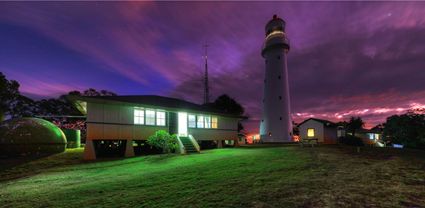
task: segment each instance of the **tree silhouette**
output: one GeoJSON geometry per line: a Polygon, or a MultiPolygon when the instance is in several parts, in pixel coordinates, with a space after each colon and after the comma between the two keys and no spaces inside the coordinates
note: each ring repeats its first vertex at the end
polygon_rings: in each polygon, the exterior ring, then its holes
{"type": "Polygon", "coordinates": [[[8,80],[5,75],[1,72],[0,73],[0,121],[2,121],[5,115],[10,115],[14,103],[15,105],[21,96],[19,92],[19,84],[17,81],[13,80],[8,80]]]}
{"type": "MultiPolygon", "coordinates": [[[[235,100],[226,94],[224,94],[220,96],[212,103],[204,104],[206,105],[219,110],[225,113],[233,114],[234,115],[241,116],[243,115],[245,110],[241,104],[240,104],[235,100]]],[[[238,132],[239,132],[244,129],[243,125],[239,122],[238,123],[238,132]]]]}
{"type": "Polygon", "coordinates": [[[359,117],[351,117],[348,123],[347,124],[347,130],[350,131],[351,131],[352,135],[355,136],[355,132],[360,129],[363,128],[364,124],[363,120],[359,117]]]}

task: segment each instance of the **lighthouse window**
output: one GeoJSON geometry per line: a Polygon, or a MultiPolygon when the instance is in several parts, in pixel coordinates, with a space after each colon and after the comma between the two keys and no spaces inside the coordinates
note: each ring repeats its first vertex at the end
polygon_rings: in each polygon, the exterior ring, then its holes
{"type": "Polygon", "coordinates": [[[282,117],[280,117],[280,120],[282,120],[282,117]]]}
{"type": "Polygon", "coordinates": [[[282,96],[279,96],[279,100],[283,99],[282,98],[282,96]]]}
{"type": "Polygon", "coordinates": [[[278,57],[276,58],[280,60],[281,57],[280,56],[276,56],[278,57]]]}
{"type": "Polygon", "coordinates": [[[281,78],[280,74],[278,77],[279,81],[281,78]]]}

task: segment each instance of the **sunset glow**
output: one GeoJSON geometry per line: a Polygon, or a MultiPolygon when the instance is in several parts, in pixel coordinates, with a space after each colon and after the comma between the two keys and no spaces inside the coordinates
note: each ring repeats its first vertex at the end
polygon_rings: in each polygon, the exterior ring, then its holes
{"type": "Polygon", "coordinates": [[[210,88],[211,100],[225,92],[242,104],[250,118],[244,123],[246,132],[258,132],[261,110],[264,76],[264,61],[260,54],[264,36],[264,26],[270,19],[272,14],[279,14],[287,23],[285,28],[291,39],[291,51],[288,55],[288,62],[292,117],[296,123],[311,117],[338,121],[346,120],[351,116],[361,116],[369,127],[384,122],[387,116],[403,113],[410,109],[425,107],[424,70],[425,60],[423,56],[425,52],[425,39],[425,17],[423,13],[424,2],[253,2],[246,3],[234,2],[110,2],[106,3],[90,2],[0,2],[0,70],[10,79],[20,81],[22,93],[35,99],[54,97],[72,90],[83,90],[88,88],[105,89],[124,95],[154,94],[181,98],[198,103],[202,102],[203,44],[208,43],[208,61],[210,76],[210,88]]]}

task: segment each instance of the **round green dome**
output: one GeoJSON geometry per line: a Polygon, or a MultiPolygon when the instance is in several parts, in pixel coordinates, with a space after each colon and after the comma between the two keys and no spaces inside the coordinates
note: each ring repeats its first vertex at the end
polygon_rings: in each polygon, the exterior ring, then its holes
{"type": "Polygon", "coordinates": [[[17,119],[8,120],[0,124],[0,154],[5,155],[11,155],[46,154],[63,152],[66,147],[66,137],[60,128],[48,121],[36,118],[19,118],[17,119]]]}

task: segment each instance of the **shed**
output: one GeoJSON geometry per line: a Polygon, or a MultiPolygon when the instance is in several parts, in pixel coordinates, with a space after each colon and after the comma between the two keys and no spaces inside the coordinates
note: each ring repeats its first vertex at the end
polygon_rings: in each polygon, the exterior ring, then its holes
{"type": "Polygon", "coordinates": [[[336,144],[337,142],[337,125],[333,122],[326,120],[314,118],[309,118],[300,123],[298,126],[301,139],[314,138],[318,139],[319,144],[320,143],[329,144],[336,144]]]}

